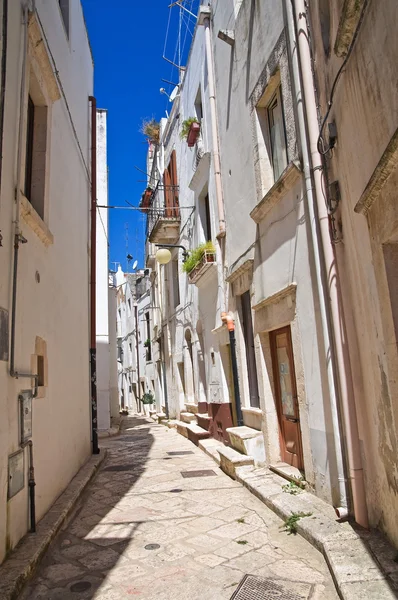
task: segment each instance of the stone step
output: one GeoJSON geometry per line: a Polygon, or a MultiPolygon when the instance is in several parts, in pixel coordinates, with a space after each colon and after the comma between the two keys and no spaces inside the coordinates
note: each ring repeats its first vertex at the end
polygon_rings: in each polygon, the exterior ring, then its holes
{"type": "Polygon", "coordinates": [[[199,448],[205,452],[209,456],[214,459],[217,464],[220,465],[220,454],[218,453],[218,449],[224,447],[223,443],[213,439],[214,438],[204,439],[199,441],[199,448]]]}
{"type": "MultiPolygon", "coordinates": [[[[201,427],[195,424],[189,424],[191,425],[186,425],[186,430],[188,439],[198,446],[200,440],[202,440],[210,437],[210,433],[201,427]]],[[[177,432],[178,430],[178,425],[177,427],[177,432]]]]}
{"type": "Polygon", "coordinates": [[[204,429],[208,431],[209,431],[210,426],[212,421],[212,418],[206,413],[197,413],[196,416],[197,424],[204,429]]]}
{"type": "Polygon", "coordinates": [[[236,480],[236,470],[238,467],[249,466],[254,466],[254,461],[253,457],[242,454],[230,447],[224,446],[216,449],[220,456],[220,466],[222,470],[232,478],[236,480]]]}
{"type": "Polygon", "coordinates": [[[162,423],[161,422],[166,420],[167,418],[166,414],[162,412],[163,413],[157,413],[156,415],[158,423],[162,423]]]}
{"type": "Polygon", "coordinates": [[[188,438],[188,434],[187,429],[189,425],[181,421],[176,421],[176,425],[175,426],[179,434],[187,438],[188,438]]]}
{"type": "Polygon", "coordinates": [[[190,423],[195,422],[196,425],[196,415],[190,412],[181,412],[180,415],[180,419],[182,422],[190,424],[190,423]]]}
{"type": "Polygon", "coordinates": [[[251,457],[254,459],[256,466],[260,466],[264,464],[266,459],[265,454],[265,449],[263,433],[255,429],[245,426],[238,427],[227,428],[226,431],[229,437],[232,448],[240,453],[251,457]]]}
{"type": "Polygon", "coordinates": [[[186,403],[185,406],[185,411],[193,414],[197,414],[198,410],[198,405],[194,403],[186,403]]]}

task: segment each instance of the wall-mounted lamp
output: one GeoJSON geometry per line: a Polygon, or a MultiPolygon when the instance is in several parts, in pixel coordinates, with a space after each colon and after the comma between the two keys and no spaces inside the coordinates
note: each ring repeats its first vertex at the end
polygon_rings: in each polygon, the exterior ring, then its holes
{"type": "Polygon", "coordinates": [[[185,247],[181,245],[165,244],[155,244],[156,247],[159,248],[154,256],[159,264],[168,264],[171,259],[171,253],[169,248],[181,248],[183,252],[182,251],[183,257],[183,263],[185,263],[189,255],[189,254],[185,247]]]}

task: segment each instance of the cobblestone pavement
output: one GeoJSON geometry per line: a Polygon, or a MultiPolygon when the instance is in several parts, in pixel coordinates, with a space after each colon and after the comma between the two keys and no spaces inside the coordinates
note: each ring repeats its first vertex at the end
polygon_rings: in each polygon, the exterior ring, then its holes
{"type": "Polygon", "coordinates": [[[20,598],[32,600],[76,600],[80,599],[117,600],[135,598],[165,600],[217,600],[230,599],[244,575],[248,573],[266,578],[290,590],[290,595],[256,593],[245,598],[277,598],[324,600],[334,600],[338,598],[326,564],[321,554],[300,536],[289,535],[281,529],[282,521],[247,490],[224,474],[209,457],[174,430],[139,417],[126,419],[121,436],[101,442],[108,448],[108,455],[99,472],[83,496],[73,518],[60,533],[47,552],[33,580],[20,598]],[[183,477],[181,472],[207,470],[216,474],[197,477],[183,477]],[[170,452],[186,452],[177,455],[170,452]]]}

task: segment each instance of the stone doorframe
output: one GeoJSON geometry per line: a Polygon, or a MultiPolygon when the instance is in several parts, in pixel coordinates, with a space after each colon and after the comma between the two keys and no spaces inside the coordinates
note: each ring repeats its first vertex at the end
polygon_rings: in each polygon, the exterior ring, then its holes
{"type": "Polygon", "coordinates": [[[297,393],[300,415],[301,432],[303,448],[304,466],[307,480],[311,481],[313,477],[313,468],[310,443],[310,435],[308,417],[308,409],[306,399],[299,327],[296,312],[296,284],[292,283],[275,294],[264,299],[253,306],[254,316],[254,328],[256,355],[258,367],[260,406],[263,412],[263,427],[267,464],[272,464],[281,461],[279,430],[279,425],[276,402],[269,332],[289,325],[291,329],[292,344],[295,366],[297,393]]]}

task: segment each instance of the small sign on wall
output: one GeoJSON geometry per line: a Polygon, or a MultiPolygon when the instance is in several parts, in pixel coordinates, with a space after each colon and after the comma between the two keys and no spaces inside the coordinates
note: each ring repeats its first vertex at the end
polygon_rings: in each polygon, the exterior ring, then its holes
{"type": "Polygon", "coordinates": [[[32,436],[32,394],[31,390],[26,390],[19,393],[20,411],[20,422],[21,440],[21,444],[26,443],[32,436]]]}

